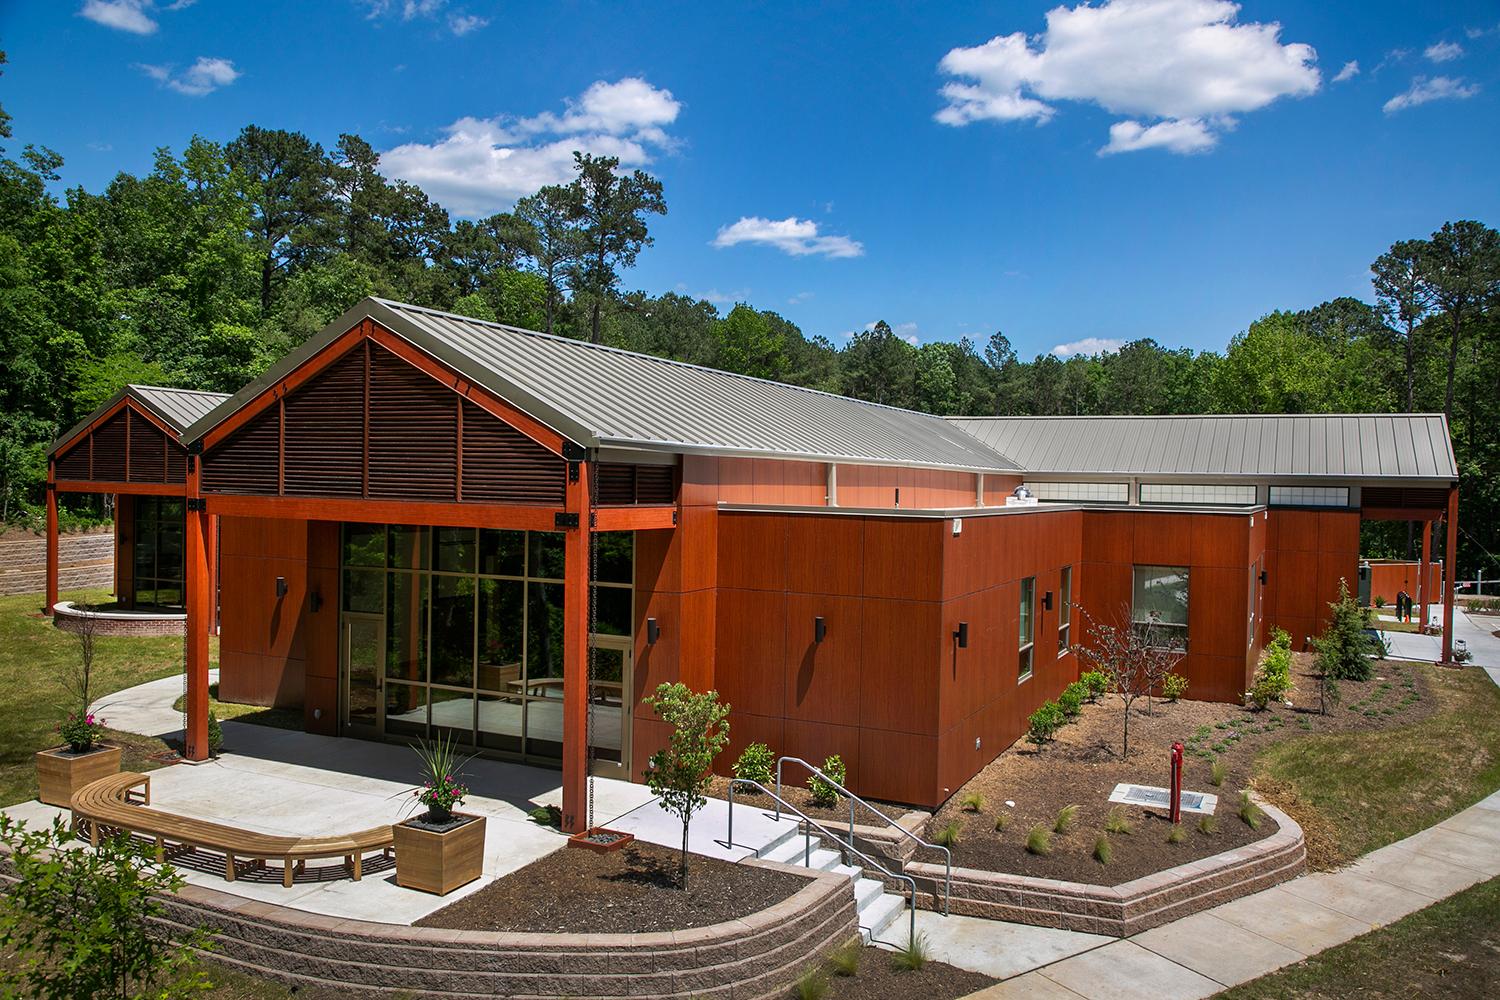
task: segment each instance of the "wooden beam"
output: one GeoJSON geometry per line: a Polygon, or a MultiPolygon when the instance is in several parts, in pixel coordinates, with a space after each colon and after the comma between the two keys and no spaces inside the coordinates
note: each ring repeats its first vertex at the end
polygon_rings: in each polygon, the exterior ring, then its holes
{"type": "Polygon", "coordinates": [[[590,478],[593,471],[589,462],[579,462],[569,466],[577,469],[576,479],[570,474],[566,490],[567,509],[578,516],[578,525],[565,531],[563,723],[562,727],[563,765],[562,830],[567,833],[579,833],[587,827],[587,748],[589,601],[590,478]]]}
{"type": "MultiPolygon", "coordinates": [[[[184,581],[186,620],[185,660],[186,684],[185,713],[186,717],[184,757],[199,762],[208,759],[209,637],[212,624],[209,554],[210,515],[205,511],[188,510],[185,514],[185,577],[184,581]]],[[[188,475],[190,497],[197,496],[202,463],[193,462],[188,475]]]]}
{"type": "Polygon", "coordinates": [[[254,517],[289,519],[491,528],[544,531],[556,531],[555,519],[561,508],[512,505],[392,500],[251,496],[227,494],[211,494],[206,497],[209,513],[221,516],[254,517]]]}
{"type": "Polygon", "coordinates": [[[1420,611],[1420,631],[1425,633],[1428,629],[1429,603],[1431,596],[1429,583],[1430,578],[1432,522],[1423,521],[1421,526],[1422,546],[1417,586],[1420,611]]]}
{"type": "Polygon", "coordinates": [[[1400,507],[1396,508],[1362,507],[1360,511],[1361,520],[1370,521],[1438,521],[1445,515],[1442,508],[1416,508],[1400,507]]]}
{"type": "Polygon", "coordinates": [[[1444,570],[1444,612],[1442,657],[1444,663],[1452,663],[1455,582],[1457,574],[1456,552],[1458,528],[1458,486],[1455,482],[1449,489],[1445,532],[1446,554],[1444,570]]]}
{"type": "Polygon", "coordinates": [[[91,493],[183,497],[186,493],[186,484],[182,483],[171,484],[163,483],[134,483],[80,480],[58,480],[57,485],[57,493],[91,493]]]}
{"type": "Polygon", "coordinates": [[[45,614],[51,615],[58,598],[59,574],[59,540],[57,498],[58,491],[53,477],[55,473],[55,460],[48,458],[48,481],[46,491],[46,523],[45,614]]]}
{"type": "Polygon", "coordinates": [[[649,506],[599,507],[594,510],[593,531],[615,531],[669,529],[675,527],[677,522],[677,509],[674,505],[649,506]]]}

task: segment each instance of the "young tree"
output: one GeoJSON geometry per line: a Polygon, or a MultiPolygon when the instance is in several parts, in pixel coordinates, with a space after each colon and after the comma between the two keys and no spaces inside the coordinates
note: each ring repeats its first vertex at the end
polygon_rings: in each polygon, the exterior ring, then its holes
{"type": "Polygon", "coordinates": [[[574,287],[590,293],[590,340],[601,343],[600,322],[602,299],[617,288],[620,269],[632,267],[640,250],[653,242],[644,219],[649,214],[665,215],[667,210],[660,181],[638,169],[628,174],[617,174],[619,159],[575,152],[574,157],[578,175],[569,186],[573,217],[578,227],[581,252],[573,265],[574,287]]]}
{"type": "Polygon", "coordinates": [[[1076,647],[1085,667],[1103,674],[1107,678],[1110,690],[1120,696],[1122,707],[1122,758],[1129,756],[1128,732],[1134,702],[1143,697],[1150,698],[1153,683],[1159,683],[1184,657],[1180,638],[1159,624],[1154,614],[1146,623],[1132,623],[1129,608],[1122,608],[1118,624],[1111,625],[1094,618],[1082,605],[1074,604],[1084,625],[1085,641],[1076,647]]]}
{"type": "Polygon", "coordinates": [[[1341,578],[1338,600],[1329,603],[1331,612],[1328,626],[1324,632],[1313,640],[1318,672],[1336,680],[1366,681],[1372,674],[1370,659],[1371,641],[1365,630],[1368,625],[1368,612],[1360,607],[1349,591],[1346,581],[1341,578]]]}
{"type": "Polygon", "coordinates": [[[729,742],[729,706],[720,702],[716,690],[697,694],[682,683],[663,683],[645,702],[673,729],[668,745],[652,754],[644,777],[651,791],[660,798],[663,809],[680,819],[682,824],[682,846],[679,888],[687,888],[689,828],[692,817],[707,802],[706,793],[711,783],[713,761],[729,742]]]}

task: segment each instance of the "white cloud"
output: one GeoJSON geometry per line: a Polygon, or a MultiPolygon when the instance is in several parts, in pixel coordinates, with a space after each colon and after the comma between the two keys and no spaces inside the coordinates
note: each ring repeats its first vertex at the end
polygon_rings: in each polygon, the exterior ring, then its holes
{"type": "Polygon", "coordinates": [[[811,220],[803,220],[792,216],[778,221],[759,217],[742,217],[734,223],[720,228],[711,245],[721,249],[746,243],[772,246],[792,256],[819,255],[835,258],[860,257],[864,252],[862,243],[845,236],[820,234],[818,224],[811,220]]]}
{"type": "Polygon", "coordinates": [[[1500,24],[1488,28],[1484,28],[1470,27],[1465,30],[1466,37],[1471,40],[1478,40],[1490,34],[1500,33],[1500,24]]]}
{"type": "Polygon", "coordinates": [[[1464,50],[1461,45],[1451,42],[1438,42],[1427,47],[1424,51],[1424,56],[1432,62],[1437,63],[1448,62],[1464,56],[1464,50]]]}
{"type": "Polygon", "coordinates": [[[744,288],[728,292],[721,292],[716,288],[712,288],[707,291],[690,295],[693,298],[709,302],[715,305],[737,304],[743,302],[747,302],[750,296],[750,288],[744,288]]]}
{"type": "Polygon", "coordinates": [[[104,26],[137,34],[145,35],[154,33],[159,25],[147,12],[148,3],[144,0],[88,0],[81,9],[79,15],[104,26]]]}
{"type": "Polygon", "coordinates": [[[402,15],[403,20],[410,20],[420,17],[429,17],[437,13],[445,4],[446,0],[404,0],[402,15]]]}
{"type": "Polygon", "coordinates": [[[613,83],[595,82],[560,115],[547,112],[526,119],[503,114],[491,118],[463,117],[444,128],[445,137],[433,143],[408,143],[384,152],[380,160],[381,173],[417,184],[456,215],[475,217],[493,212],[547,184],[564,183],[574,175],[573,151],[617,157],[625,168],[648,165],[658,150],[671,149],[676,141],[664,130],[674,122],[682,106],[670,92],[633,77],[613,83]]]}
{"type": "Polygon", "coordinates": [[[171,64],[161,65],[137,64],[140,70],[159,83],[180,93],[190,96],[203,96],[233,83],[242,75],[229,59],[200,56],[193,64],[180,73],[174,73],[171,64]]]}
{"type": "Polygon", "coordinates": [[[1333,77],[1332,82],[1337,83],[1344,82],[1353,78],[1360,74],[1360,66],[1358,60],[1352,60],[1345,63],[1338,73],[1333,77]]]}
{"type": "Polygon", "coordinates": [[[1389,99],[1383,106],[1384,113],[1391,114],[1409,108],[1440,100],[1459,100],[1471,98],[1480,92],[1479,86],[1467,84],[1460,78],[1441,76],[1429,78],[1419,76],[1414,79],[1407,90],[1389,99]]]}
{"type": "MultiPolygon", "coordinates": [[[[1237,23],[1239,6],[1229,0],[1109,0],[1097,6],[1057,7],[1046,14],[1047,30],[1031,38],[1020,32],[995,37],[980,46],[954,48],[940,61],[941,72],[956,78],[941,89],[947,104],[934,117],[943,124],[961,126],[983,120],[1048,122],[1057,112],[1056,101],[1077,101],[1097,104],[1113,114],[1145,119],[1149,122],[1128,121],[1128,134],[1152,139],[1127,148],[1163,147],[1178,152],[1199,151],[1213,144],[1212,134],[1233,125],[1232,115],[1257,110],[1282,97],[1311,94],[1321,86],[1314,48],[1305,44],[1281,44],[1279,23],[1237,23]],[[1165,131],[1154,131],[1158,125],[1173,125],[1165,131]]],[[[1113,136],[1106,152],[1126,149],[1113,136]]]]}
{"type": "Polygon", "coordinates": [[[1111,124],[1109,144],[1099,150],[1100,156],[1153,148],[1162,148],[1181,154],[1204,152],[1214,147],[1219,138],[1208,121],[1198,119],[1174,120],[1169,119],[1147,126],[1131,119],[1111,124]]]}
{"type": "Polygon", "coordinates": [[[448,25],[453,34],[460,37],[485,27],[490,23],[488,18],[476,15],[462,14],[451,14],[448,19],[448,25]]]}
{"type": "MultiPolygon", "coordinates": [[[[437,19],[448,7],[448,0],[403,0],[399,3],[394,0],[354,0],[357,6],[365,7],[367,20],[379,21],[396,12],[402,22],[437,19]]],[[[446,26],[454,36],[461,37],[490,25],[490,18],[468,13],[463,7],[448,12],[445,20],[446,26]]]]}
{"type": "Polygon", "coordinates": [[[899,323],[891,328],[895,335],[913,346],[917,346],[919,342],[918,332],[919,328],[916,322],[899,323]]]}
{"type": "Polygon", "coordinates": [[[787,300],[787,304],[794,306],[804,303],[814,298],[814,293],[811,291],[800,291],[787,300]]]}
{"type": "Polygon", "coordinates": [[[1050,353],[1061,358],[1066,358],[1074,355],[1091,356],[1099,354],[1116,352],[1124,346],[1124,340],[1109,338],[1089,337],[1074,341],[1057,344],[1051,349],[1050,353]]]}

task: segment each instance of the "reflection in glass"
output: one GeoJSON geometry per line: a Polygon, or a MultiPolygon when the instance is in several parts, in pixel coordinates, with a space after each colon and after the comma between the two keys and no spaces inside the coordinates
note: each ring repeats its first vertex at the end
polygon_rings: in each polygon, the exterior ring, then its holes
{"type": "Polygon", "coordinates": [[[434,571],[470,574],[475,573],[477,543],[475,528],[436,528],[434,532],[434,571]]]}
{"type": "Polygon", "coordinates": [[[479,694],[478,699],[478,745],[486,748],[519,753],[522,748],[524,701],[520,694],[508,695],[479,694]]]}
{"type": "Polygon", "coordinates": [[[592,714],[593,744],[600,759],[619,762],[621,753],[621,735],[624,722],[623,697],[624,662],[628,652],[619,649],[595,648],[591,652],[594,659],[594,682],[590,710],[592,714]]]}
{"type": "Polygon", "coordinates": [[[346,634],[346,659],[348,671],[348,690],[347,721],[356,725],[374,726],[377,720],[376,707],[378,673],[380,662],[380,651],[383,639],[383,622],[353,620],[348,623],[346,634]]]}
{"type": "Polygon", "coordinates": [[[392,568],[409,568],[423,569],[427,568],[429,538],[427,528],[409,526],[393,525],[388,528],[388,541],[389,564],[392,568]]]}
{"type": "Polygon", "coordinates": [[[344,573],[343,600],[343,610],[377,614],[383,611],[383,590],[385,582],[385,574],[380,571],[346,569],[344,573]]]}
{"type": "Polygon", "coordinates": [[[563,534],[554,532],[531,532],[528,537],[529,541],[529,564],[527,573],[529,577],[561,580],[564,576],[565,558],[565,540],[563,534]]]}
{"type": "Polygon", "coordinates": [[[523,611],[523,596],[525,584],[519,581],[482,579],[479,583],[479,614],[478,687],[483,690],[506,691],[518,689],[522,674],[521,658],[524,622],[523,611]]]}
{"type": "Polygon", "coordinates": [[[601,582],[633,584],[633,532],[603,532],[594,535],[595,557],[597,561],[596,581],[601,582]]]}
{"type": "Polygon", "coordinates": [[[407,684],[387,681],[385,685],[385,726],[387,733],[399,735],[426,736],[428,688],[423,685],[407,684]]]}
{"type": "MultiPolygon", "coordinates": [[[[527,632],[527,676],[532,695],[541,693],[535,683],[539,678],[561,678],[563,670],[563,614],[564,588],[562,584],[530,583],[528,587],[527,632]]],[[[560,697],[560,683],[557,687],[560,697]]]]}
{"type": "Polygon", "coordinates": [[[415,681],[426,681],[425,629],[427,618],[428,577],[424,574],[402,573],[390,573],[388,578],[387,627],[388,640],[386,677],[415,681]]]}
{"type": "Polygon", "coordinates": [[[438,688],[431,688],[431,717],[432,737],[449,739],[462,744],[472,743],[475,707],[474,695],[468,691],[455,691],[438,688]]]}
{"type": "Polygon", "coordinates": [[[591,631],[599,634],[620,635],[633,635],[632,620],[632,590],[623,588],[602,586],[597,586],[593,589],[595,593],[594,620],[591,631]]]}
{"type": "Polygon", "coordinates": [[[432,683],[469,687],[473,685],[474,658],[475,582],[474,577],[434,575],[432,581],[431,637],[432,683]]]}
{"type": "Polygon", "coordinates": [[[479,572],[484,575],[521,576],[525,574],[526,532],[489,529],[481,529],[479,534],[480,558],[479,572]]]}
{"type": "Polygon", "coordinates": [[[346,565],[356,566],[383,567],[386,563],[385,529],[383,525],[353,524],[343,524],[343,560],[346,565]]]}

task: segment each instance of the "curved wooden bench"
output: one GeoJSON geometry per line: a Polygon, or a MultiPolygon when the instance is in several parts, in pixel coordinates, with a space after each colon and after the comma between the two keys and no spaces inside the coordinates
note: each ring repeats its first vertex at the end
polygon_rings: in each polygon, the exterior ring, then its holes
{"type": "Polygon", "coordinates": [[[234,882],[239,859],[260,864],[276,859],[283,862],[283,885],[292,886],[294,870],[301,872],[309,860],[342,858],[356,881],[362,879],[362,855],[378,850],[389,856],[394,847],[390,824],[340,836],[297,837],[257,833],[206,820],[185,817],[150,806],[150,776],[134,772],[122,772],[86,785],[71,797],[74,830],[87,830],[91,844],[97,847],[101,830],[114,829],[154,837],[158,862],[165,860],[169,843],[179,848],[208,849],[225,855],[225,879],[234,882]]]}

